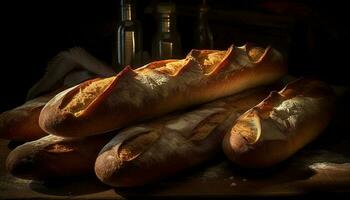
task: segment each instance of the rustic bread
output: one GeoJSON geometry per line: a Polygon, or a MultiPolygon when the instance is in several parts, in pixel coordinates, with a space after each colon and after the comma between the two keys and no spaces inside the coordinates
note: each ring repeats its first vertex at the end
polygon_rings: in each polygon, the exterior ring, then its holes
{"type": "Polygon", "coordinates": [[[22,105],[14,109],[4,112],[0,114],[0,138],[4,139],[20,141],[30,141],[38,139],[47,135],[45,131],[41,129],[38,123],[39,116],[41,110],[48,101],[59,92],[58,92],[53,92],[43,96],[41,96],[26,102],[22,105]]]}
{"type": "Polygon", "coordinates": [[[83,138],[65,138],[53,135],[49,135],[38,140],[26,143],[15,148],[8,156],[6,163],[7,170],[13,175],[24,179],[43,180],[54,179],[71,176],[86,175],[93,172],[94,164],[96,157],[101,149],[114,135],[113,133],[83,138]]]}
{"type": "Polygon", "coordinates": [[[62,92],[45,105],[40,115],[39,124],[46,131],[52,134],[71,137],[86,136],[108,132],[142,120],[159,116],[172,111],[190,106],[207,102],[251,88],[273,82],[279,79],[286,71],[281,54],[276,50],[269,47],[265,49],[246,45],[241,47],[231,46],[227,51],[207,50],[192,50],[184,60],[166,60],[153,62],[135,71],[128,67],[114,77],[93,81],[88,81],[62,92]]]}
{"type": "Polygon", "coordinates": [[[151,182],[174,174],[200,164],[220,153],[222,140],[227,130],[238,117],[247,110],[258,103],[268,95],[269,90],[260,88],[261,89],[252,89],[229,97],[223,98],[202,106],[186,113],[170,115],[153,120],[149,122],[129,127],[119,132],[102,150],[96,160],[95,167],[95,172],[98,178],[103,182],[109,185],[126,187],[135,186],[141,186],[151,182]]]}
{"type": "Polygon", "coordinates": [[[319,81],[307,79],[299,79],[289,84],[279,92],[274,91],[263,101],[243,114],[237,121],[233,127],[226,135],[223,141],[223,149],[229,159],[242,166],[255,168],[262,167],[268,167],[286,159],[318,136],[330,121],[334,108],[335,96],[331,88],[324,83],[319,81]]]}

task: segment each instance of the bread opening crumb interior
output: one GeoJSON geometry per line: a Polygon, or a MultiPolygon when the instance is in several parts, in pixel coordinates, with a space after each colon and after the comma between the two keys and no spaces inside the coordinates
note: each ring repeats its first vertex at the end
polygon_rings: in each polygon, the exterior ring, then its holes
{"type": "Polygon", "coordinates": [[[56,143],[58,144],[53,144],[46,147],[45,148],[44,150],[49,153],[68,153],[74,151],[74,147],[71,146],[67,144],[62,144],[56,143]]]}
{"type": "Polygon", "coordinates": [[[158,71],[160,71],[169,75],[174,75],[184,66],[185,62],[185,60],[178,60],[176,61],[170,62],[165,64],[164,66],[157,68],[155,69],[158,71]]]}
{"type": "Polygon", "coordinates": [[[119,147],[118,151],[118,155],[121,160],[128,161],[133,159],[146,150],[150,146],[154,143],[159,136],[160,133],[156,131],[149,131],[151,132],[142,133],[127,140],[119,147]]]}
{"type": "Polygon", "coordinates": [[[253,144],[254,143],[259,139],[261,130],[260,129],[260,124],[257,118],[254,114],[250,114],[238,120],[237,122],[234,126],[232,130],[232,133],[235,134],[239,134],[245,138],[249,144],[253,144]]]}
{"type": "Polygon", "coordinates": [[[203,53],[199,55],[198,60],[198,61],[201,65],[202,66],[205,73],[209,73],[213,71],[215,69],[216,65],[222,61],[225,56],[227,51],[218,51],[214,52],[208,53],[203,53]]]}
{"type": "Polygon", "coordinates": [[[192,133],[190,137],[191,140],[202,140],[206,138],[212,131],[228,117],[228,113],[227,113],[223,112],[225,113],[220,113],[214,114],[208,117],[199,124],[198,125],[191,133],[192,133]]]}
{"type": "Polygon", "coordinates": [[[100,94],[104,92],[107,87],[112,83],[115,77],[109,77],[111,78],[107,78],[91,82],[90,84],[82,88],[80,88],[80,91],[74,95],[70,102],[68,103],[64,109],[66,111],[72,113],[77,116],[87,108],[100,94]]]}
{"type": "MultiPolygon", "coordinates": [[[[204,73],[209,73],[215,69],[216,65],[222,61],[225,56],[227,51],[204,51],[197,56],[196,57],[197,61],[199,62],[203,69],[204,73]]],[[[155,69],[155,70],[160,71],[164,73],[166,73],[170,75],[174,75],[183,68],[186,62],[186,59],[182,59],[184,60],[181,60],[170,62],[161,67],[155,69]]]]}
{"type": "Polygon", "coordinates": [[[261,57],[264,53],[265,51],[266,50],[260,47],[255,47],[253,48],[248,51],[248,55],[253,62],[257,62],[261,57]]]}

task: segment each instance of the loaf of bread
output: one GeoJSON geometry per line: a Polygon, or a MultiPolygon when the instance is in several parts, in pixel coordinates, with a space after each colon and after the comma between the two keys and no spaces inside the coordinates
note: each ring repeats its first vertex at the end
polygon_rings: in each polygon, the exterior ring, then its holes
{"type": "Polygon", "coordinates": [[[35,141],[25,143],[19,146],[10,152],[6,161],[7,170],[13,175],[24,179],[43,180],[55,179],[64,177],[73,176],[86,175],[94,172],[94,163],[98,154],[101,149],[114,135],[113,133],[83,138],[65,138],[53,135],[49,135],[35,141]]]}
{"type": "Polygon", "coordinates": [[[240,47],[232,46],[226,51],[208,50],[192,50],[184,60],[166,60],[154,62],[136,70],[127,67],[114,77],[107,78],[96,81],[88,81],[63,91],[46,104],[40,115],[39,123],[42,128],[49,133],[61,136],[76,137],[98,134],[121,128],[138,121],[159,116],[172,111],[203,103],[261,85],[268,84],[279,79],[286,71],[281,54],[276,50],[269,47],[265,49],[248,45],[240,47]]]}
{"type": "Polygon", "coordinates": [[[41,110],[48,101],[59,92],[52,92],[52,93],[42,96],[35,98],[16,108],[2,113],[0,115],[0,138],[4,139],[20,141],[30,141],[38,139],[47,135],[47,133],[39,127],[38,121],[41,110]]]}
{"type": "Polygon", "coordinates": [[[217,100],[188,112],[181,114],[175,114],[153,120],[149,122],[129,127],[119,132],[102,150],[96,160],[95,167],[95,172],[98,178],[103,182],[109,185],[122,187],[139,186],[173,175],[176,173],[200,164],[221,152],[221,142],[227,130],[238,117],[247,110],[265,98],[268,94],[270,90],[259,88],[261,89],[252,89],[232,96],[217,100]]]}
{"type": "Polygon", "coordinates": [[[228,158],[235,163],[245,167],[257,168],[271,166],[286,159],[307,144],[316,138],[328,124],[334,111],[335,97],[333,91],[324,83],[319,81],[307,79],[299,79],[289,84],[279,92],[274,91],[263,101],[249,110],[240,117],[232,128],[225,136],[223,143],[223,149],[228,158]]]}

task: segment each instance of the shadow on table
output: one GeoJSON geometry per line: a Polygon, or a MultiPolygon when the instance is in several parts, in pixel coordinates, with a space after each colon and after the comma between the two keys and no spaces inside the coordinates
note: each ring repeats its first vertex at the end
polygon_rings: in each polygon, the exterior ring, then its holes
{"type": "Polygon", "coordinates": [[[96,193],[108,190],[111,188],[102,183],[95,177],[92,175],[82,177],[73,177],[50,181],[40,182],[42,181],[32,181],[29,185],[31,189],[37,192],[50,195],[65,196],[72,196],[89,194],[96,193]]]}
{"type": "Polygon", "coordinates": [[[264,170],[247,170],[233,165],[222,156],[219,157],[205,164],[187,171],[179,175],[167,178],[159,182],[154,183],[147,186],[128,188],[116,188],[114,189],[116,193],[128,199],[131,198],[139,198],[144,196],[148,196],[158,198],[191,198],[195,197],[206,198],[218,198],[237,197],[241,196],[248,197],[254,196],[254,191],[252,194],[252,187],[271,186],[296,181],[308,179],[314,175],[314,171],[308,168],[289,169],[287,162],[272,168],[264,170]]]}

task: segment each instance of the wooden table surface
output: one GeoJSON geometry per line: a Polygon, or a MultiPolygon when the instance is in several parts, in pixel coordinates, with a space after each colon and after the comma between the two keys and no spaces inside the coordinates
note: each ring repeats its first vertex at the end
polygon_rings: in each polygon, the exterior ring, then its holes
{"type": "Polygon", "coordinates": [[[19,179],[12,176],[5,170],[5,160],[13,145],[8,141],[0,140],[0,199],[118,199],[140,197],[191,197],[271,197],[282,196],[297,197],[311,194],[336,194],[349,195],[350,200],[350,132],[348,127],[349,121],[350,104],[346,105],[350,98],[344,98],[339,104],[339,111],[325,132],[317,139],[286,161],[272,168],[263,170],[253,170],[241,169],[229,163],[223,154],[218,155],[216,159],[181,174],[147,186],[136,188],[112,188],[101,183],[93,176],[78,177],[52,182],[41,182],[19,179]]]}

